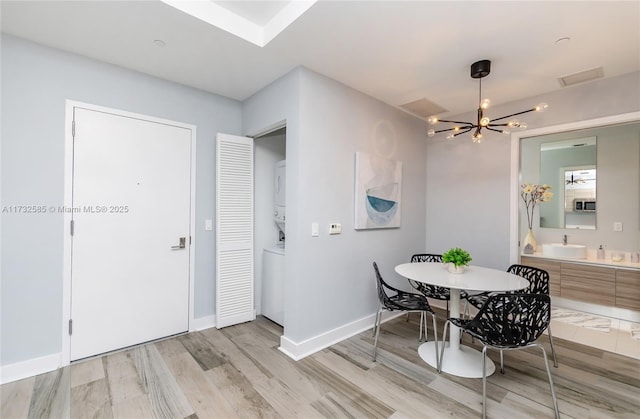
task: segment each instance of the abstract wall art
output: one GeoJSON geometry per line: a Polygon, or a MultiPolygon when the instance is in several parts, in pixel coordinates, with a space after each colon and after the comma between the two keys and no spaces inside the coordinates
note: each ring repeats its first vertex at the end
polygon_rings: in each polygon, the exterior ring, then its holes
{"type": "Polygon", "coordinates": [[[400,227],[401,217],[402,162],[376,156],[368,153],[355,152],[355,216],[354,225],[356,230],[361,229],[395,228],[400,227]]]}

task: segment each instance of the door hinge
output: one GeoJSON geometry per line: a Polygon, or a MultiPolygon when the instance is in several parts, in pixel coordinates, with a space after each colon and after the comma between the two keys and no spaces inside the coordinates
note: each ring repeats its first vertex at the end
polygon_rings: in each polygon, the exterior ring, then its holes
{"type": "Polygon", "coordinates": [[[192,242],[192,239],[190,235],[189,237],[189,242],[190,246],[192,242]]]}
{"type": "Polygon", "coordinates": [[[75,120],[73,120],[72,123],[72,137],[75,137],[75,120]]]}
{"type": "Polygon", "coordinates": [[[72,335],[72,319],[69,319],[68,325],[69,335],[72,335]]]}
{"type": "Polygon", "coordinates": [[[70,223],[70,235],[73,236],[74,234],[74,220],[71,220],[70,223]]]}

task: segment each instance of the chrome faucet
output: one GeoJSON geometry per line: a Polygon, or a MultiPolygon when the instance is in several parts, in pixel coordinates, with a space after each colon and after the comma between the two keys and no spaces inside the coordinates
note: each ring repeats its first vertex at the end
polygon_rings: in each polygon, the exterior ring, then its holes
{"type": "Polygon", "coordinates": [[[564,234],[562,239],[563,245],[567,245],[568,239],[566,234],[564,234]]]}

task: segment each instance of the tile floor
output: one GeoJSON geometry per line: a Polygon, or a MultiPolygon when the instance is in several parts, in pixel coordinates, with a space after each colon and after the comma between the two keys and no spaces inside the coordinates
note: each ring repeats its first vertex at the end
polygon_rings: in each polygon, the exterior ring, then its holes
{"type": "Polygon", "coordinates": [[[600,349],[616,353],[636,359],[640,359],[640,324],[632,322],[563,309],[553,308],[551,325],[553,336],[600,349]]]}

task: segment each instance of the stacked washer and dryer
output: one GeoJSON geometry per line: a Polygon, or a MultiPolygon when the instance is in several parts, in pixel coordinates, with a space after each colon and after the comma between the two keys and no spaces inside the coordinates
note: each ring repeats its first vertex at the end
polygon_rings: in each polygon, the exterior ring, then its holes
{"type": "Polygon", "coordinates": [[[284,294],[285,260],[286,189],[286,159],[276,163],[274,173],[274,222],[277,227],[276,234],[276,239],[273,247],[264,248],[263,259],[262,292],[262,314],[271,320],[281,325],[284,325],[284,294]]]}

